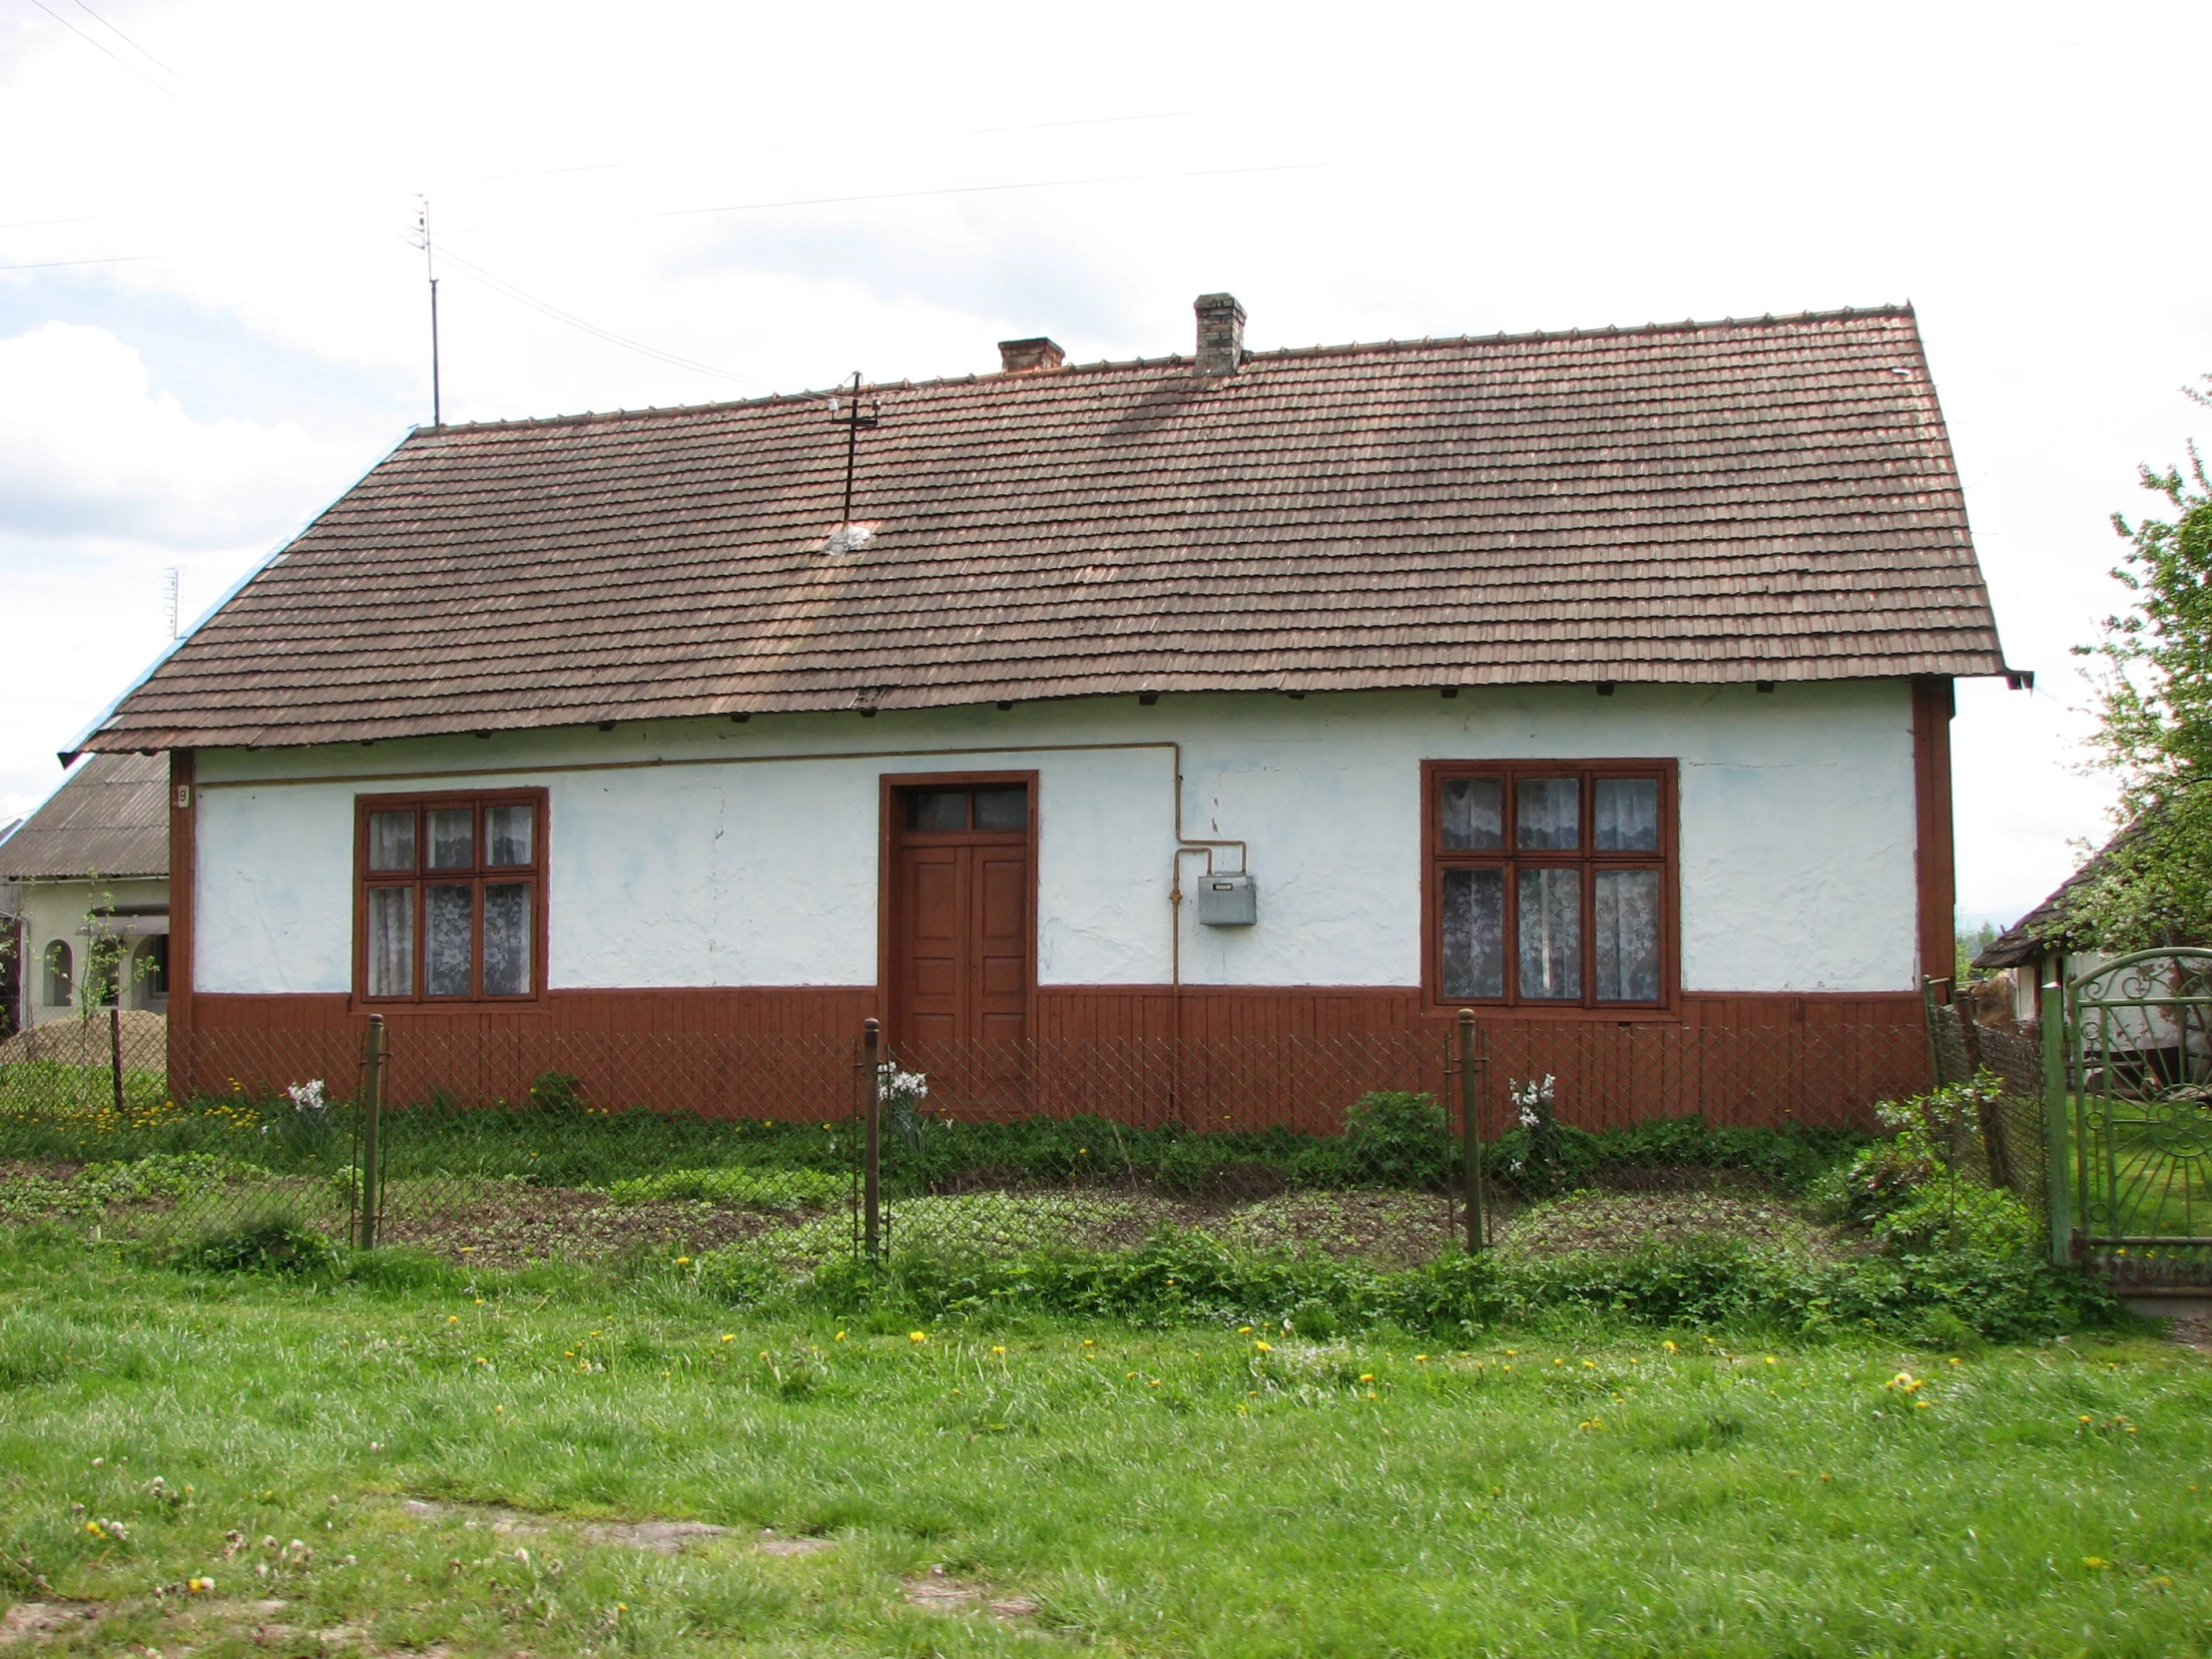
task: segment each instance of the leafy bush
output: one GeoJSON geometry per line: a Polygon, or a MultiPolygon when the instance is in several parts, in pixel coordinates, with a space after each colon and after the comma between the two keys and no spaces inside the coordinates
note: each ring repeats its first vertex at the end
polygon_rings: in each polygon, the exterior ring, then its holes
{"type": "Polygon", "coordinates": [[[802,1280],[770,1273],[758,1254],[739,1249],[704,1283],[737,1302],[885,1310],[929,1318],[1069,1317],[1159,1327],[1191,1323],[1245,1323],[1312,1337],[1382,1325],[1451,1337],[1496,1325],[1539,1325],[1564,1317],[1595,1317],[1663,1328],[1760,1328],[1810,1336],[1845,1330],[1967,1333],[1999,1343],[2027,1340],[2115,1322],[2120,1311],[2100,1281],[2025,1254],[2001,1257],[1966,1251],[1821,1264],[1725,1239],[1527,1260],[1457,1253],[1416,1269],[1392,1270],[1316,1253],[1237,1250],[1210,1234],[1169,1229],[1133,1252],[1036,1249],[987,1258],[954,1258],[924,1249],[898,1250],[877,1272],[839,1256],[802,1280]]]}
{"type": "Polygon", "coordinates": [[[1441,1186],[1452,1164],[1446,1114],[1430,1094],[1380,1090],[1364,1095],[1348,1111],[1342,1140],[1345,1158],[1355,1180],[1408,1188],[1441,1186]]]}
{"type": "Polygon", "coordinates": [[[203,1153],[157,1154],[138,1159],[86,1165],[72,1178],[22,1177],[0,1186],[0,1215],[18,1216],[35,1214],[90,1215],[113,1204],[179,1198],[239,1179],[249,1171],[234,1160],[203,1153]]]}
{"type": "Polygon", "coordinates": [[[575,1075],[550,1068],[540,1074],[530,1083],[528,1092],[530,1103],[538,1111],[549,1115],[562,1116],[578,1114],[585,1109],[585,1101],[580,1081],[575,1075]]]}
{"type": "Polygon", "coordinates": [[[324,1236],[282,1219],[267,1219],[204,1241],[182,1253],[178,1264],[213,1272],[266,1273],[304,1277],[333,1270],[343,1258],[341,1248],[324,1236]]]}
{"type": "Polygon", "coordinates": [[[2037,1219],[2012,1192],[1951,1179],[1920,1186],[1906,1202],[1874,1220],[1872,1233],[1896,1254],[1964,1253],[2002,1258],[2036,1252],[2039,1230],[2037,1219]]]}

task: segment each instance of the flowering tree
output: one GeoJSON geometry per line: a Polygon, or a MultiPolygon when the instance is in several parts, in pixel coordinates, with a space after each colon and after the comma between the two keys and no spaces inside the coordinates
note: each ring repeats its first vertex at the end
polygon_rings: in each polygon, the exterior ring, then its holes
{"type": "MultiPolygon", "coordinates": [[[[2212,939],[2212,479],[2193,445],[2187,471],[2142,469],[2142,485],[2165,500],[2171,516],[2112,521],[2130,547],[2113,575],[2132,596],[2129,610],[2105,619],[2098,644],[2075,649],[2096,661],[2097,761],[2120,782],[2117,817],[2136,830],[2114,843],[2070,901],[2067,918],[2082,941],[2113,951],[2212,939]]],[[[2212,407],[2212,394],[2191,390],[2195,400],[2212,407]]]]}

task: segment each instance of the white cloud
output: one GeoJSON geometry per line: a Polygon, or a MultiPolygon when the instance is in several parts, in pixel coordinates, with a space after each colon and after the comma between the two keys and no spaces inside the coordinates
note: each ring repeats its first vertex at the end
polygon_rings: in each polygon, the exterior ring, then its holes
{"type": "Polygon", "coordinates": [[[301,500],[342,480],[346,462],[295,425],[240,420],[196,421],[173,394],[156,391],[139,352],[102,327],[50,322],[0,343],[0,532],[56,538],[156,542],[181,551],[222,547],[275,536],[297,517],[301,500]]]}

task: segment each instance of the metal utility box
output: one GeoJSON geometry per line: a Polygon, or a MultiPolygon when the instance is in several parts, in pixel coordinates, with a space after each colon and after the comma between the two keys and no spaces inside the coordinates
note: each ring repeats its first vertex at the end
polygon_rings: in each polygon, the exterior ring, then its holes
{"type": "Polygon", "coordinates": [[[1249,926],[1257,923],[1257,891],[1253,876],[1241,873],[1203,873],[1196,881],[1196,916],[1201,924],[1211,926],[1249,926]]]}

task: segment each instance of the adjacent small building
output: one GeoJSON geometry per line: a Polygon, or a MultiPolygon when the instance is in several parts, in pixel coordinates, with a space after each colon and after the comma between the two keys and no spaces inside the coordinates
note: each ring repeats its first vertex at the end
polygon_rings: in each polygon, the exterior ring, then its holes
{"type": "Polygon", "coordinates": [[[170,990],[168,757],[128,752],[90,756],[74,769],[54,794],[0,844],[0,924],[12,928],[14,944],[13,1028],[21,1030],[103,1006],[165,1014],[170,990]]]}

